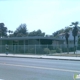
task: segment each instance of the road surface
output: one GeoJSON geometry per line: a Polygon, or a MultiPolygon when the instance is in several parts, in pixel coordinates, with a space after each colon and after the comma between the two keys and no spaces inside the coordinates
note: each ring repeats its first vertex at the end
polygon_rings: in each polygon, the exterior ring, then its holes
{"type": "Polygon", "coordinates": [[[0,80],[73,80],[73,75],[76,74],[80,74],[80,61],[74,61],[58,60],[54,60],[42,59],[38,59],[22,58],[16,58],[4,57],[0,57],[0,80]]]}

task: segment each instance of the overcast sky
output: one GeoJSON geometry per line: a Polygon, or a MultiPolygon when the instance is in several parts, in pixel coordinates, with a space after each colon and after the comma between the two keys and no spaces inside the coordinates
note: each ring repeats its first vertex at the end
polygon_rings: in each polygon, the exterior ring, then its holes
{"type": "Polygon", "coordinates": [[[51,34],[57,30],[64,28],[69,25],[70,25],[72,21],[80,21],[80,0],[0,0],[0,22],[4,22],[6,27],[9,29],[14,31],[21,23],[25,23],[27,24],[27,28],[30,33],[31,31],[40,29],[47,34],[51,34]]]}

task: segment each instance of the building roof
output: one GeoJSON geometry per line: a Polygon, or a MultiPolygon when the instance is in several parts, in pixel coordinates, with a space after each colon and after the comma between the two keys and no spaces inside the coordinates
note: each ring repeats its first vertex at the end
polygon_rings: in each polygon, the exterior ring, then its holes
{"type": "Polygon", "coordinates": [[[43,39],[56,40],[63,40],[63,39],[51,37],[45,37],[39,36],[35,36],[33,37],[4,37],[0,38],[0,40],[22,40],[35,39],[43,39]]]}

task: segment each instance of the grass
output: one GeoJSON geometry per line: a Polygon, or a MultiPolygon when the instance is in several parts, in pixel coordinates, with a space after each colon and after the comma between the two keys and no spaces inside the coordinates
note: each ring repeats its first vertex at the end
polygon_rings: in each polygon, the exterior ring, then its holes
{"type": "MultiPolygon", "coordinates": [[[[40,55],[53,56],[61,56],[74,57],[80,57],[80,56],[79,52],[78,54],[70,53],[69,54],[65,53],[56,53],[44,54],[39,54],[35,53],[37,54],[27,53],[22,53],[24,54],[20,53],[18,54],[22,55],[20,54],[25,55],[40,55]]],[[[15,54],[17,54],[16,52],[15,54]]]]}
{"type": "Polygon", "coordinates": [[[49,54],[49,56],[63,56],[74,57],[80,57],[80,54],[78,53],[79,54],[75,53],[76,54],[72,53],[68,53],[70,54],[64,53],[52,53],[54,54],[49,54]]]}

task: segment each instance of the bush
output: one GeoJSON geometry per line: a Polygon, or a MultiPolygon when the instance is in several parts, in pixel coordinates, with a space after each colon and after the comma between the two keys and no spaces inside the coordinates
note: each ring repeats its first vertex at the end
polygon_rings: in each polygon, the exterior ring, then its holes
{"type": "Polygon", "coordinates": [[[69,48],[69,52],[73,52],[74,50],[74,48],[69,48]]]}
{"type": "Polygon", "coordinates": [[[77,49],[80,50],[80,45],[78,45],[77,49]]]}
{"type": "Polygon", "coordinates": [[[28,48],[28,53],[35,53],[35,49],[32,47],[30,48],[28,48]]]}
{"type": "Polygon", "coordinates": [[[51,50],[51,53],[56,53],[56,50],[51,50]]]}
{"type": "Polygon", "coordinates": [[[62,48],[62,52],[67,52],[67,48],[62,48]]]}
{"type": "Polygon", "coordinates": [[[44,48],[44,52],[45,54],[49,54],[50,52],[49,48],[44,48]]]}
{"type": "MultiPolygon", "coordinates": [[[[74,47],[70,48],[69,47],[69,52],[73,52],[74,51],[74,47]]],[[[67,48],[62,48],[62,52],[67,52],[67,48]]],[[[76,50],[75,49],[75,51],[76,51],[76,50]]]]}
{"type": "Polygon", "coordinates": [[[62,51],[62,49],[61,48],[57,48],[56,51],[57,53],[61,53],[62,51]]]}

